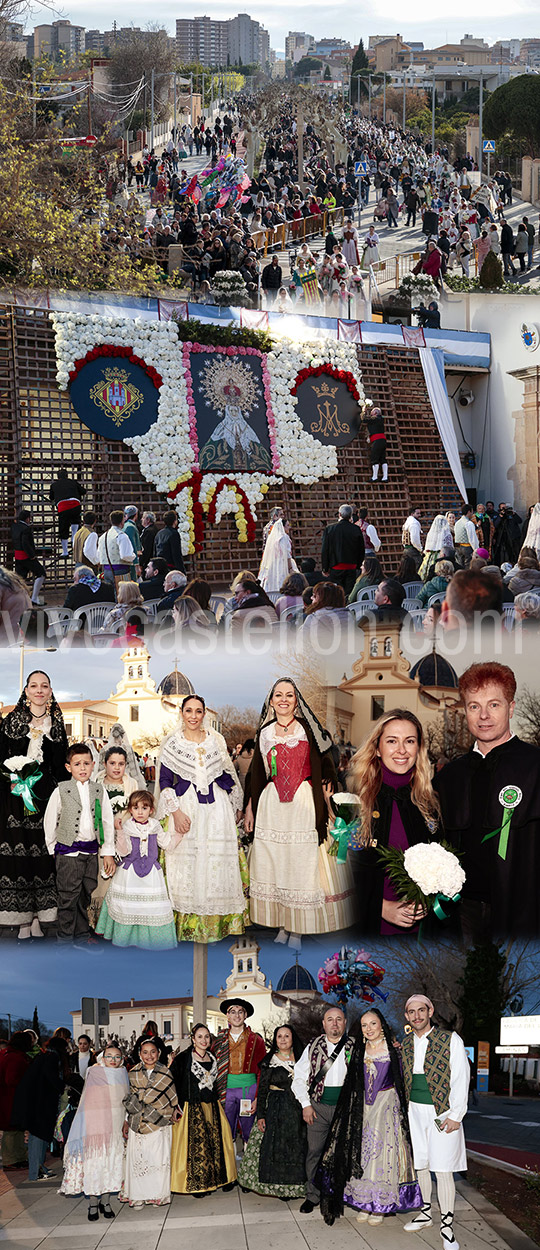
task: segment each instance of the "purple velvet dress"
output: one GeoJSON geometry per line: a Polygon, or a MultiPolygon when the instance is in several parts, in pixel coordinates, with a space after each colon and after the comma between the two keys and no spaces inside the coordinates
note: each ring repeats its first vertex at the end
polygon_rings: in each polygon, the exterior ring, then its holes
{"type": "Polygon", "coordinates": [[[344,1201],[347,1206],[375,1214],[390,1215],[419,1208],[422,1204],[422,1196],[414,1173],[410,1147],[403,1133],[398,1096],[393,1084],[389,1057],[364,1059],[364,1110],[361,1154],[362,1178],[350,1178],[344,1192],[344,1201]]]}

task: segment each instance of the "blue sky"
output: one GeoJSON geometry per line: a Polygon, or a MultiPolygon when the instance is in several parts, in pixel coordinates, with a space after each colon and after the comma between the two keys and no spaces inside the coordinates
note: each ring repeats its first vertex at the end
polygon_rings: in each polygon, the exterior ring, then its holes
{"type": "MultiPolygon", "coordinates": [[[[250,0],[247,12],[269,30],[271,47],[284,56],[286,34],[291,30],[308,32],[316,38],[338,36],[354,44],[362,37],[366,45],[370,35],[401,33],[405,39],[421,40],[427,48],[448,41],[457,43],[466,32],[485,39],[491,43],[500,38],[523,38],[538,34],[538,9],[519,0],[510,7],[502,0],[492,0],[488,11],[477,10],[472,16],[468,0],[454,0],[450,10],[435,8],[426,0],[417,0],[404,11],[400,0],[362,2],[351,11],[350,4],[337,0],[330,8],[325,0],[297,0],[292,8],[286,0],[277,0],[270,6],[263,0],[250,0]]],[[[204,14],[216,19],[227,19],[246,9],[230,0],[209,0],[203,5],[189,8],[164,0],[155,13],[150,13],[146,5],[128,0],[117,0],[112,9],[106,0],[70,0],[54,14],[46,6],[36,5],[27,24],[29,30],[33,24],[48,23],[60,15],[88,28],[110,29],[114,18],[120,26],[133,24],[144,28],[150,19],[157,22],[174,35],[176,18],[204,14]]]]}

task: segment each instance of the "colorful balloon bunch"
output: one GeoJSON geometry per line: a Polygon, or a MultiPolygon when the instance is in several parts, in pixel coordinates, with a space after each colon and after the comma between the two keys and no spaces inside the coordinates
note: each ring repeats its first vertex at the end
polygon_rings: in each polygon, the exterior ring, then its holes
{"type": "Polygon", "coordinates": [[[340,951],[327,958],[318,972],[318,978],[324,993],[333,995],[342,1006],[352,999],[361,999],[372,1004],[376,997],[386,1002],[388,994],[378,988],[385,974],[385,969],[377,965],[364,950],[346,947],[342,947],[340,951]]]}

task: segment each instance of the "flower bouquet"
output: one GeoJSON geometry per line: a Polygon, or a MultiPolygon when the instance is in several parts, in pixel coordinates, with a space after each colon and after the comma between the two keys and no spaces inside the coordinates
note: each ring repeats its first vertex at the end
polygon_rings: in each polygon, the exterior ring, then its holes
{"type": "Polygon", "coordinates": [[[15,756],[6,759],[0,771],[8,779],[12,793],[22,798],[25,809],[32,814],[36,814],[38,810],[35,800],[34,787],[44,774],[40,767],[41,759],[28,760],[26,756],[15,756]]]}
{"type": "Polygon", "coordinates": [[[379,849],[378,856],[395,890],[400,901],[416,904],[427,912],[433,910],[439,920],[447,919],[447,913],[442,904],[457,903],[466,877],[455,849],[446,842],[420,843],[405,850],[393,847],[379,849]]]}
{"type": "Polygon", "coordinates": [[[327,854],[337,858],[338,863],[346,863],[348,848],[358,846],[359,824],[359,797],[346,791],[330,796],[330,806],[335,816],[335,820],[329,831],[333,842],[328,848],[327,854]]]}
{"type": "Polygon", "coordinates": [[[324,993],[334,995],[342,1007],[351,999],[360,999],[371,1003],[378,997],[385,1002],[389,995],[378,988],[386,971],[376,964],[365,951],[343,946],[340,951],[327,958],[318,972],[318,978],[324,993]]]}
{"type": "Polygon", "coordinates": [[[247,296],[247,288],[244,279],[238,270],[217,270],[213,277],[212,284],[212,295],[217,304],[229,304],[236,306],[244,302],[247,296]]]}
{"type": "Polygon", "coordinates": [[[423,296],[432,298],[438,295],[437,289],[430,275],[423,273],[415,274],[411,272],[404,275],[400,283],[399,290],[399,294],[410,298],[418,296],[423,296]]]}

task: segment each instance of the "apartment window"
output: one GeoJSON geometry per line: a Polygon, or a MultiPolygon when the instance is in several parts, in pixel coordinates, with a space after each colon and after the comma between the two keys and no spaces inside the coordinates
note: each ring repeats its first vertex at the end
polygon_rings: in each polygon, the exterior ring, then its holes
{"type": "Polygon", "coordinates": [[[73,727],[72,723],[65,722],[65,729],[67,737],[70,738],[73,734],[73,727]]]}
{"type": "Polygon", "coordinates": [[[139,705],[130,705],[130,722],[138,722],[139,718],[139,705]]]}
{"type": "Polygon", "coordinates": [[[452,81],[450,80],[446,80],[445,83],[445,91],[450,92],[452,91],[452,81]]]}
{"type": "Polygon", "coordinates": [[[172,1020],[165,1020],[163,1024],[163,1033],[169,1035],[173,1033],[172,1026],[172,1020]]]}
{"type": "Polygon", "coordinates": [[[385,701],[384,696],[372,696],[371,703],[371,720],[374,721],[378,720],[380,716],[384,713],[385,707],[384,708],[385,701]]]}
{"type": "Polygon", "coordinates": [[[99,725],[99,731],[98,736],[101,738],[105,737],[104,736],[104,727],[103,725],[99,725]]]}
{"type": "Polygon", "coordinates": [[[90,721],[88,724],[88,736],[92,736],[93,734],[93,725],[90,721]]]}

